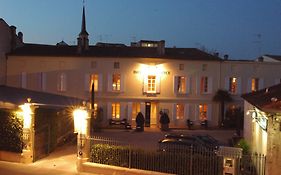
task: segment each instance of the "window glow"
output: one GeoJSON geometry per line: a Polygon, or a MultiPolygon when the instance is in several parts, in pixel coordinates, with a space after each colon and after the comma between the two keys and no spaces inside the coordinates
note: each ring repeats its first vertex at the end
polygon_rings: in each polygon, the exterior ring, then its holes
{"type": "Polygon", "coordinates": [[[207,114],[208,106],[205,104],[200,104],[199,107],[199,120],[202,121],[207,120],[207,114]]]}

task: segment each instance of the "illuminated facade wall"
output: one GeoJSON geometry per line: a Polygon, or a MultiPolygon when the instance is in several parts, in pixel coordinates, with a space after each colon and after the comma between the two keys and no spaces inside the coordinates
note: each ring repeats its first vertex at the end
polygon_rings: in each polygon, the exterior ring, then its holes
{"type": "Polygon", "coordinates": [[[9,86],[28,88],[29,89],[82,98],[89,100],[90,96],[90,84],[94,79],[98,83],[95,95],[97,104],[104,109],[104,112],[108,119],[112,118],[113,110],[112,104],[116,103],[120,103],[120,119],[126,118],[133,123],[138,109],[143,114],[150,113],[150,124],[156,127],[159,123],[159,111],[162,110],[168,113],[170,118],[172,127],[186,127],[186,119],[193,120],[195,125],[200,125],[200,105],[207,105],[206,117],[210,126],[214,126],[218,125],[219,105],[211,100],[218,88],[227,89],[227,85],[226,81],[231,77],[237,77],[238,84],[237,93],[233,95],[235,102],[242,107],[242,100],[239,94],[247,92],[248,79],[253,76],[263,78],[263,87],[269,86],[273,84],[275,79],[281,77],[280,70],[281,64],[262,64],[255,62],[247,62],[227,61],[223,62],[215,61],[203,61],[150,58],[112,58],[76,57],[55,57],[9,56],[8,63],[8,71],[7,82],[9,86]]]}

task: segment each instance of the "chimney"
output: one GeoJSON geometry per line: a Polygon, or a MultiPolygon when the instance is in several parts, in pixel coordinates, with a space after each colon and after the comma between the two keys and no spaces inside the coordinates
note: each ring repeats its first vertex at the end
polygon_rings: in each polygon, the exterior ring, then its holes
{"type": "Polygon", "coordinates": [[[228,60],[229,56],[230,55],[226,54],[224,56],[224,60],[228,60]]]}
{"type": "Polygon", "coordinates": [[[22,32],[18,32],[18,38],[21,44],[22,42],[23,44],[23,33],[22,32]]]}
{"type": "Polygon", "coordinates": [[[157,47],[157,51],[160,56],[165,55],[165,40],[161,40],[160,42],[159,40],[157,47]]]}
{"type": "Polygon", "coordinates": [[[13,51],[16,47],[16,35],[17,37],[16,32],[16,27],[14,26],[10,26],[10,30],[11,34],[10,32],[11,36],[11,48],[13,51]]]}

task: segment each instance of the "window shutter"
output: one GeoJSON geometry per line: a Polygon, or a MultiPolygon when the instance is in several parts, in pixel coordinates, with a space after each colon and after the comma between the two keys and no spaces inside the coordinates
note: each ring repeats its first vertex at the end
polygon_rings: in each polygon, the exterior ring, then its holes
{"type": "Polygon", "coordinates": [[[102,92],[102,89],[103,85],[102,87],[103,83],[103,79],[102,74],[98,74],[98,87],[97,91],[100,92],[102,92]]]}
{"type": "Polygon", "coordinates": [[[148,77],[146,74],[143,79],[143,93],[146,93],[148,89],[148,77]]]}
{"type": "Polygon", "coordinates": [[[258,89],[259,87],[258,91],[259,90],[264,88],[264,79],[263,78],[259,78],[259,84],[258,87],[259,85],[258,89]]]}
{"type": "Polygon", "coordinates": [[[241,77],[238,77],[237,80],[237,94],[242,94],[242,84],[241,77]]]}
{"type": "Polygon", "coordinates": [[[85,74],[84,81],[84,90],[87,92],[91,91],[90,90],[90,83],[91,79],[90,74],[86,73],[88,74],[85,74]]]}
{"type": "Polygon", "coordinates": [[[208,105],[207,108],[207,118],[208,122],[212,120],[212,104],[206,104],[208,105]]]}
{"type": "Polygon", "coordinates": [[[251,92],[251,78],[248,78],[247,88],[247,92],[251,92]]]}
{"type": "Polygon", "coordinates": [[[108,119],[112,119],[112,103],[108,102],[107,105],[107,117],[108,119]]]}
{"type": "Polygon", "coordinates": [[[21,86],[22,88],[26,88],[27,86],[27,73],[26,72],[22,72],[21,75],[21,86]]]}
{"type": "Polygon", "coordinates": [[[183,119],[190,119],[189,108],[189,104],[185,104],[184,109],[184,116],[185,118],[183,119]]]}
{"type": "Polygon", "coordinates": [[[120,103],[120,119],[122,119],[127,118],[126,114],[126,110],[127,104],[125,103],[120,103]]]}
{"type": "Polygon", "coordinates": [[[160,94],[158,93],[160,93],[161,83],[161,77],[162,76],[158,75],[156,77],[156,93],[160,94]]]}
{"type": "Polygon", "coordinates": [[[62,79],[62,90],[61,88],[62,91],[66,91],[67,87],[66,88],[67,84],[67,78],[65,73],[62,73],[61,77],[62,79]]]}
{"type": "Polygon", "coordinates": [[[198,77],[200,76],[196,77],[196,94],[199,95],[200,93],[200,77],[198,77]]]}
{"type": "Polygon", "coordinates": [[[213,78],[212,77],[208,77],[208,92],[209,94],[212,93],[213,89],[213,78]]]}
{"type": "Polygon", "coordinates": [[[140,104],[140,110],[142,111],[140,111],[145,117],[145,104],[146,103],[142,102],[140,104]]]}
{"type": "Polygon", "coordinates": [[[178,105],[174,103],[173,106],[172,112],[171,121],[177,120],[177,110],[176,105],[178,105]]]}
{"type": "MultiPolygon", "coordinates": [[[[193,119],[195,121],[199,121],[199,106],[198,108],[199,104],[194,104],[194,107],[195,115],[193,119]]],[[[191,118],[191,120],[192,120],[192,119],[191,118]]]]}
{"type": "Polygon", "coordinates": [[[174,94],[178,94],[178,76],[174,76],[174,94]]]}
{"type": "Polygon", "coordinates": [[[277,78],[276,80],[275,78],[275,85],[280,84],[281,82],[281,78],[277,78]]]}
{"type": "Polygon", "coordinates": [[[113,89],[112,84],[113,84],[112,79],[112,74],[108,74],[108,91],[111,92],[112,92],[113,89]]]}
{"type": "Polygon", "coordinates": [[[190,88],[191,90],[191,77],[186,76],[186,94],[190,94],[191,93],[190,88]]]}
{"type": "Polygon", "coordinates": [[[121,80],[120,84],[121,88],[120,86],[120,91],[123,92],[125,91],[125,74],[121,74],[120,77],[121,75],[120,82],[121,80]]]}
{"type": "Polygon", "coordinates": [[[230,82],[230,77],[225,77],[225,90],[229,92],[230,92],[230,88],[229,90],[230,86],[229,88],[230,83],[229,80],[230,82]]]}
{"type": "Polygon", "coordinates": [[[132,102],[128,102],[127,106],[128,108],[127,113],[128,111],[127,116],[128,122],[131,123],[132,117],[132,109],[133,103],[132,102]]]}

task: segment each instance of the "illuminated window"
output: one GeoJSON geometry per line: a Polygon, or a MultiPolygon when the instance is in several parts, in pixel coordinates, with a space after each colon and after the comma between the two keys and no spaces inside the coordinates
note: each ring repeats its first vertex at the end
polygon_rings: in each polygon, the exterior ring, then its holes
{"type": "Polygon", "coordinates": [[[120,119],[120,103],[112,103],[112,119],[120,119]]]}
{"type": "Polygon", "coordinates": [[[208,77],[201,77],[200,92],[203,93],[207,93],[208,91],[208,77]]]}
{"type": "Polygon", "coordinates": [[[207,114],[208,106],[205,104],[200,104],[199,107],[199,120],[202,121],[207,120],[207,114]]]}
{"type": "Polygon", "coordinates": [[[98,91],[98,75],[97,74],[93,74],[90,76],[90,80],[89,89],[91,93],[92,89],[92,85],[94,82],[94,91],[98,91]]]}
{"type": "Polygon", "coordinates": [[[183,119],[184,117],[184,104],[177,104],[176,107],[176,119],[183,119]]]}
{"type": "Polygon", "coordinates": [[[64,73],[60,73],[58,76],[58,80],[57,85],[58,91],[62,92],[65,91],[66,91],[66,74],[64,73]]]}
{"type": "Polygon", "coordinates": [[[150,93],[156,93],[156,76],[154,75],[149,75],[148,77],[147,88],[147,92],[150,93]]]}
{"type": "Polygon", "coordinates": [[[176,79],[177,83],[176,81],[177,85],[177,89],[176,89],[178,93],[186,93],[186,82],[187,80],[185,76],[177,76],[176,79]]]}
{"type": "Polygon", "coordinates": [[[253,92],[258,90],[259,88],[259,79],[257,78],[252,78],[251,81],[251,91],[253,92]]]}
{"type": "Polygon", "coordinates": [[[120,91],[121,81],[121,75],[119,74],[113,74],[112,79],[112,90],[115,91],[120,91]]]}
{"type": "Polygon", "coordinates": [[[93,113],[94,111],[94,117],[98,116],[97,115],[98,105],[97,103],[94,103],[94,108],[93,113]]]}
{"type": "Polygon", "coordinates": [[[229,80],[229,92],[233,94],[236,94],[237,92],[237,86],[238,86],[237,82],[237,78],[233,77],[232,76],[229,80]]]}
{"type": "Polygon", "coordinates": [[[140,111],[140,103],[133,103],[132,106],[132,120],[136,120],[135,119],[137,115],[140,111]]]}

